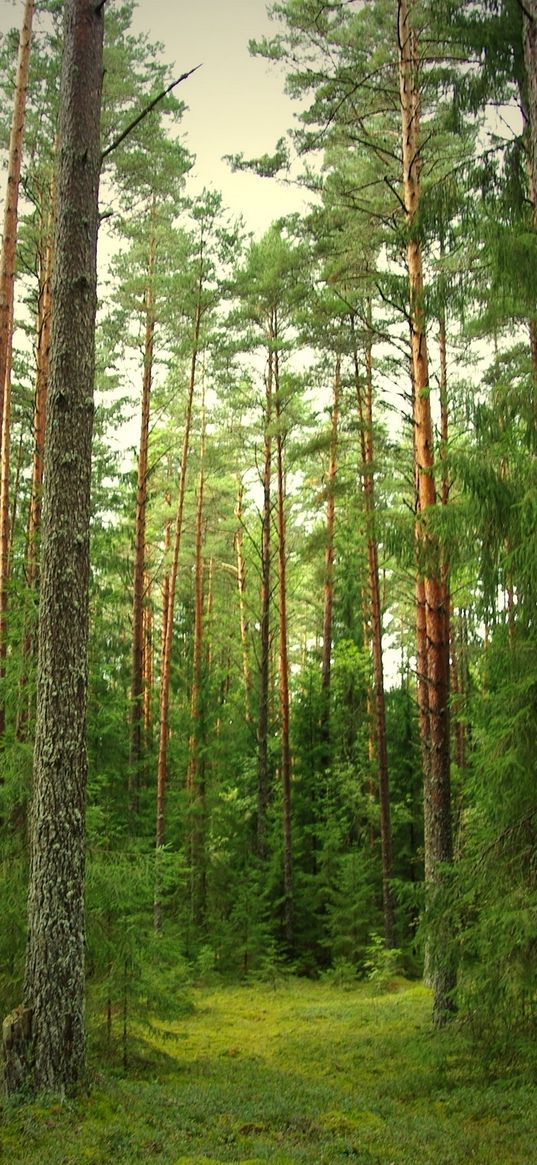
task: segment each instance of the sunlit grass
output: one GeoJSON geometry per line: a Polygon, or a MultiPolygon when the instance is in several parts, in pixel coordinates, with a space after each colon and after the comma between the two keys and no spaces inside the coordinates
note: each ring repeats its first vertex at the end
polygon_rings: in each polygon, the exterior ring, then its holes
{"type": "Polygon", "coordinates": [[[123,1165],[154,1161],[169,1165],[261,1165],[266,1161],[278,1165],[462,1165],[527,1165],[534,1157],[536,1087],[521,1074],[491,1075],[472,1055],[461,1032],[434,1033],[430,1026],[430,1000],[424,988],[400,982],[394,991],[379,995],[364,986],[346,990],[326,984],[290,981],[276,988],[254,985],[194,990],[194,1012],[171,1024],[162,1023],[144,1033],[145,1049],[125,1077],[115,1068],[95,1065],[90,1093],[69,1101],[7,1107],[0,1135],[4,1159],[16,1165],[79,1165],[123,1165]]]}

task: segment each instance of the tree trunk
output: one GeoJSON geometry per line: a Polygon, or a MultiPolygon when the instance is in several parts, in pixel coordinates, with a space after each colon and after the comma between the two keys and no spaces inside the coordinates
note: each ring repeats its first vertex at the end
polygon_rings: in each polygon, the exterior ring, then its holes
{"type": "Polygon", "coordinates": [[[34,0],[26,0],[19,42],[14,105],[9,148],[7,184],[4,214],[3,242],[0,269],[0,432],[3,426],[6,384],[9,380],[10,352],[12,334],[18,215],[18,205],[22,157],[22,153],[32,29],[34,10],[34,0]]]}
{"type": "Polygon", "coordinates": [[[91,0],[66,0],[64,15],[64,43],[60,99],[58,199],[55,229],[51,357],[43,504],[43,534],[39,626],[38,711],[36,730],[28,917],[28,940],[25,985],[25,1008],[31,1013],[27,1027],[29,1052],[23,1083],[36,1090],[64,1091],[80,1079],[85,1065],[84,1001],[84,825],[87,764],[85,731],[87,670],[90,491],[95,353],[96,269],[102,68],[103,11],[91,0]]]}
{"type": "Polygon", "coordinates": [[[266,393],[264,427],[263,499],[261,541],[261,590],[258,736],[257,839],[257,853],[262,860],[267,858],[267,814],[269,799],[269,770],[268,747],[269,712],[270,660],[271,637],[270,632],[271,544],[271,488],[272,466],[272,441],[271,430],[273,406],[273,395],[274,355],[269,345],[266,381],[266,393]]]}
{"type": "Polygon", "coordinates": [[[279,610],[279,704],[280,710],[283,829],[284,920],[285,938],[288,953],[292,955],[294,944],[294,910],[291,793],[290,709],[287,614],[286,547],[285,480],[283,461],[284,435],[283,406],[279,373],[277,316],[274,310],[271,331],[271,342],[275,344],[274,365],[275,411],[277,424],[276,442],[277,496],[278,565],[279,610]]]}
{"type": "MultiPolygon", "coordinates": [[[[26,0],[19,42],[14,104],[9,148],[7,186],[4,214],[4,228],[0,270],[0,528],[0,678],[4,678],[7,649],[7,617],[10,547],[9,499],[12,347],[14,314],[14,300],[19,194],[31,41],[34,6],[33,0],[26,0]]],[[[5,733],[5,701],[2,687],[0,691],[0,739],[5,733]]]]}
{"type": "MultiPolygon", "coordinates": [[[[55,173],[50,183],[50,198],[39,258],[37,323],[36,380],[33,426],[34,436],[34,447],[26,551],[26,583],[31,594],[37,587],[39,554],[38,541],[41,522],[41,503],[43,479],[46,410],[48,388],[50,346],[52,264],[53,260],[52,241],[56,192],[55,173]]],[[[16,730],[17,739],[22,740],[27,734],[30,709],[27,692],[28,670],[34,652],[35,624],[33,609],[26,618],[22,650],[23,668],[19,684],[19,704],[17,713],[16,730]]]]}
{"type": "Polygon", "coordinates": [[[334,541],[335,519],[335,484],[337,469],[337,451],[341,377],[341,355],[337,353],[333,387],[329,460],[327,483],[325,569],[323,615],[323,640],[321,670],[321,719],[320,728],[321,762],[324,769],[328,769],[331,760],[330,737],[330,703],[332,640],[332,624],[334,589],[334,541]]]}
{"type": "Polygon", "coordinates": [[[148,459],[150,406],[153,366],[153,356],[155,325],[155,299],[154,282],[156,251],[155,218],[155,196],[153,196],[147,266],[147,280],[145,294],[145,334],[140,439],[137,474],[132,619],[132,660],[130,706],[129,799],[131,819],[135,818],[138,808],[139,771],[143,753],[144,679],[144,592],[146,553],[146,522],[149,458],[148,459]]]}
{"type": "Polygon", "coordinates": [[[242,503],[244,489],[242,481],[239,476],[236,509],[237,527],[235,535],[235,546],[237,561],[237,580],[239,604],[240,628],[242,655],[242,664],[244,691],[245,713],[246,722],[250,725],[252,720],[251,705],[251,680],[248,645],[248,636],[245,599],[246,591],[246,575],[243,548],[242,503]]]}
{"type": "Polygon", "coordinates": [[[163,614],[162,644],[160,674],[159,731],[159,744],[157,774],[156,837],[156,859],[157,863],[154,908],[154,926],[157,931],[162,930],[160,884],[158,865],[159,855],[165,840],[165,801],[167,770],[167,757],[169,733],[169,703],[175,598],[183,523],[183,518],[193,401],[196,377],[202,314],[201,300],[203,285],[203,240],[200,249],[200,265],[197,306],[195,312],[190,374],[182,449],[171,567],[167,584],[163,614]]]}
{"type": "MultiPolygon", "coordinates": [[[[414,437],[418,498],[417,532],[418,542],[418,573],[423,579],[427,644],[426,667],[430,753],[429,772],[424,774],[424,794],[426,873],[433,889],[441,880],[438,865],[452,861],[452,839],[450,789],[449,687],[449,644],[446,640],[445,598],[441,575],[439,546],[428,528],[429,512],[436,504],[427,345],[423,307],[424,288],[421,246],[416,229],[416,217],[419,209],[421,185],[420,101],[418,82],[419,57],[416,32],[412,24],[415,0],[398,0],[398,34],[400,54],[400,90],[402,117],[403,184],[408,234],[407,252],[414,401],[414,437]]],[[[454,970],[442,956],[438,934],[431,946],[430,973],[434,996],[433,1011],[436,1024],[443,1024],[453,1009],[454,970]]]]}
{"type": "Polygon", "coordinates": [[[153,625],[152,592],[153,580],[146,571],[144,585],[143,620],[143,713],[144,751],[149,747],[152,721],[153,658],[153,625]]]}
{"type": "Polygon", "coordinates": [[[201,703],[204,615],[204,582],[203,537],[205,475],[204,459],[205,447],[205,415],[203,402],[202,407],[202,427],[200,447],[200,467],[197,493],[195,539],[194,593],[194,632],[191,700],[191,726],[187,778],[187,789],[189,797],[190,833],[191,903],[191,913],[194,924],[199,927],[203,925],[206,907],[205,830],[206,811],[204,762],[199,750],[202,743],[202,726],[201,703]]]}
{"type": "Polygon", "coordinates": [[[357,351],[354,349],[355,379],[361,434],[362,468],[362,482],[366,519],[371,640],[373,664],[375,720],[375,734],[380,820],[384,938],[386,949],[395,947],[395,928],[393,895],[391,888],[392,866],[392,838],[383,661],[382,636],[382,612],[375,519],[374,447],[373,442],[373,376],[371,306],[368,305],[369,326],[367,333],[365,353],[365,395],[361,388],[357,351]]]}

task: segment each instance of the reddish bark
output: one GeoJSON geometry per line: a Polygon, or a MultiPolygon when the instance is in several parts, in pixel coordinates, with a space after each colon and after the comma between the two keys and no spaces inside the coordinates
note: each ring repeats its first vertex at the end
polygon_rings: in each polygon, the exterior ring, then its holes
{"type": "MultiPolygon", "coordinates": [[[[403,186],[408,233],[407,252],[414,401],[413,411],[418,503],[417,527],[418,545],[418,572],[423,578],[427,643],[426,670],[428,688],[429,756],[429,772],[424,774],[424,809],[426,825],[426,873],[434,885],[439,880],[438,865],[453,860],[450,791],[449,682],[449,643],[446,637],[445,591],[442,580],[439,547],[430,530],[429,519],[436,500],[427,344],[423,307],[424,291],[422,252],[415,224],[420,203],[421,183],[420,98],[418,82],[419,57],[416,31],[413,25],[414,0],[398,0],[398,35],[400,55],[400,90],[402,117],[403,186]]],[[[431,976],[434,992],[434,1014],[437,1024],[444,1022],[453,1005],[451,994],[455,983],[453,971],[434,957],[431,966],[431,976]]]]}
{"type": "MultiPolygon", "coordinates": [[[[200,258],[197,301],[194,320],[190,372],[182,447],[171,565],[166,590],[163,617],[160,675],[159,724],[159,743],[157,773],[156,836],[157,861],[165,840],[165,803],[169,730],[169,710],[174,608],[183,525],[183,519],[193,402],[196,379],[202,316],[202,294],[204,274],[204,249],[203,235],[200,244],[200,258]]],[[[154,924],[157,931],[162,929],[160,887],[157,869],[154,908],[154,924]]]]}

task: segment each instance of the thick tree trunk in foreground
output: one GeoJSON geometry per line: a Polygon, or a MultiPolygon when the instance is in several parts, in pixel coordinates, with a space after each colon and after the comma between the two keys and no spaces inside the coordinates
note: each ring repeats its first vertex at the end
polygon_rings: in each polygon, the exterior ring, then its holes
{"type": "MultiPolygon", "coordinates": [[[[419,210],[421,187],[420,98],[418,83],[419,56],[416,31],[413,26],[414,0],[398,0],[398,35],[400,54],[400,90],[402,118],[403,185],[408,231],[407,255],[414,399],[414,443],[416,462],[418,505],[417,525],[418,547],[418,573],[423,579],[427,644],[426,651],[426,675],[428,692],[429,766],[424,775],[424,797],[426,873],[432,888],[440,881],[437,866],[453,861],[450,790],[449,687],[449,644],[446,640],[445,589],[442,578],[439,546],[429,530],[428,520],[431,510],[436,504],[427,344],[423,307],[424,288],[421,246],[416,231],[416,217],[419,210]]],[[[429,972],[434,994],[435,1023],[442,1024],[453,1009],[452,994],[455,984],[455,973],[442,956],[438,934],[430,948],[429,972]]]]}
{"type": "Polygon", "coordinates": [[[10,1090],[23,1087],[63,1092],[81,1078],[85,1062],[84,999],[84,832],[87,761],[85,736],[87,663],[90,491],[93,409],[99,175],[101,162],[100,125],[102,70],[103,13],[92,0],[66,0],[64,17],[64,44],[60,100],[60,135],[57,214],[55,230],[51,356],[43,508],[43,536],[40,599],[38,693],[28,911],[28,940],[24,1002],[18,1036],[25,1030],[26,1055],[20,1055],[16,1021],[7,1025],[7,1079],[10,1090]]]}

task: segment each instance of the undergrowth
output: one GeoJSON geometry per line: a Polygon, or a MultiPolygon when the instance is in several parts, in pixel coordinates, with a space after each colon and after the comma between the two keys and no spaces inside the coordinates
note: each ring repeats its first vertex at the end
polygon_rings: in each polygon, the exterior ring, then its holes
{"type": "Polygon", "coordinates": [[[90,1086],[73,1099],[5,1105],[0,1130],[0,1157],[14,1165],[135,1165],[154,1162],[160,1165],[349,1165],[514,1165],[533,1160],[536,1087],[513,1060],[507,1069],[477,1061],[461,1029],[434,1033],[430,1023],[430,997],[423,987],[394,977],[383,994],[373,985],[275,979],[236,987],[207,985],[191,990],[191,1012],[140,1027],[126,1073],[118,1060],[105,1058],[100,1041],[93,1045],[90,1086]]]}

